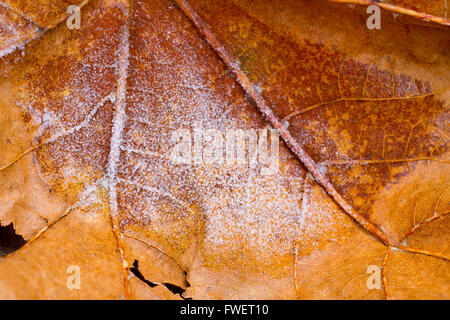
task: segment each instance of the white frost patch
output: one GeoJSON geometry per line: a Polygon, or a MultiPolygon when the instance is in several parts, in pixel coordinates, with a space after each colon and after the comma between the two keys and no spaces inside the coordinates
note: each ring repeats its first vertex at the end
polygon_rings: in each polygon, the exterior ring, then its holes
{"type": "Polygon", "coordinates": [[[118,214],[117,191],[117,168],[120,156],[120,147],[122,143],[124,129],[126,121],[126,114],[125,110],[126,100],[126,82],[128,73],[129,59],[129,32],[128,25],[125,25],[122,37],[122,41],[119,53],[119,66],[118,70],[119,76],[116,99],[116,110],[113,121],[110,153],[107,168],[107,177],[109,186],[110,204],[111,212],[114,216],[118,214]]]}
{"type": "Polygon", "coordinates": [[[17,50],[22,50],[22,54],[24,54],[24,51],[25,45],[26,44],[22,43],[18,45],[13,45],[4,49],[0,51],[0,58],[1,58],[17,50]]]}
{"type": "Polygon", "coordinates": [[[206,231],[205,243],[216,250],[221,246],[230,247],[236,247],[236,237],[243,239],[241,244],[251,249],[253,254],[259,255],[261,259],[276,255],[292,252],[293,246],[303,225],[305,212],[303,212],[300,205],[302,201],[300,192],[302,179],[286,179],[282,178],[273,180],[249,178],[247,183],[239,183],[231,189],[231,193],[227,187],[218,195],[204,197],[208,220],[206,231]],[[283,187],[282,180],[294,186],[294,190],[283,187]]]}
{"type": "MultiPolygon", "coordinates": [[[[114,97],[114,92],[102,99],[90,112],[84,120],[80,123],[68,129],[63,129],[53,136],[46,141],[48,144],[55,141],[62,137],[70,135],[80,130],[86,126],[92,119],[98,111],[100,107],[104,105],[106,101],[113,101],[114,97]]],[[[48,111],[43,113],[42,118],[42,123],[36,135],[36,138],[39,138],[45,131],[48,128],[52,125],[54,125],[57,120],[53,112],[48,111]]]]}

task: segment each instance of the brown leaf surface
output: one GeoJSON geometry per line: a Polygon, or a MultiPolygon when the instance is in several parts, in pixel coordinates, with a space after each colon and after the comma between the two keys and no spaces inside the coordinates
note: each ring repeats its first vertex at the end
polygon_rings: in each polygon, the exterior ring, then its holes
{"type": "Polygon", "coordinates": [[[425,21],[435,22],[447,25],[450,25],[449,14],[449,4],[447,0],[389,0],[385,1],[373,0],[329,0],[336,2],[352,4],[372,5],[376,5],[392,12],[409,15],[425,21]]]}
{"type": "Polygon", "coordinates": [[[41,35],[55,27],[66,20],[69,16],[67,9],[69,5],[78,5],[81,9],[89,0],[69,1],[70,0],[61,1],[53,1],[43,0],[39,1],[27,0],[5,0],[0,3],[0,57],[10,53],[18,49],[22,49],[25,44],[30,41],[37,38],[41,35]]]}
{"type": "Polygon", "coordinates": [[[5,29],[16,28],[17,39],[1,32],[0,49],[7,53],[0,59],[0,182],[0,225],[13,223],[16,233],[28,241],[27,245],[0,260],[0,298],[120,298],[147,299],[214,298],[327,299],[448,298],[449,176],[448,140],[449,30],[442,26],[400,24],[384,12],[382,30],[368,31],[360,11],[322,1],[281,0],[272,2],[228,1],[147,1],[103,0],[90,2],[82,8],[81,30],[70,30],[63,25],[66,2],[55,2],[42,14],[27,1],[7,2],[1,8],[14,8],[12,18],[0,20],[5,29]],[[278,174],[264,175],[264,163],[246,167],[201,163],[179,165],[170,160],[173,132],[203,127],[225,133],[227,129],[265,129],[270,124],[280,132],[278,174]],[[80,290],[68,290],[66,268],[71,265],[80,266],[82,283],[80,290]],[[368,288],[368,266],[382,268],[382,284],[378,290],[368,288]],[[47,31],[32,36],[16,16],[35,22],[47,31]],[[24,48],[16,48],[16,41],[24,41],[24,48]]]}
{"type": "Polygon", "coordinates": [[[110,225],[108,215],[91,207],[88,213],[81,210],[75,210],[52,227],[29,245],[4,258],[7,262],[1,262],[0,289],[4,299],[119,299],[123,296],[122,278],[122,268],[116,243],[110,225]],[[74,265],[78,266],[82,272],[81,285],[84,290],[69,290],[65,284],[68,277],[67,268],[74,265]]]}

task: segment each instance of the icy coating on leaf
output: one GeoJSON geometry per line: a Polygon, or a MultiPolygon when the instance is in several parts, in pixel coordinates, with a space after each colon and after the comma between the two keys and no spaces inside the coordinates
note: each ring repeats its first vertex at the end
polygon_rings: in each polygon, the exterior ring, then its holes
{"type": "MultiPolygon", "coordinates": [[[[144,279],[158,283],[167,275],[193,298],[266,298],[357,297],[386,298],[394,289],[371,292],[365,284],[367,264],[389,265],[389,248],[347,215],[294,154],[278,136],[267,137],[271,124],[261,116],[260,107],[252,92],[261,96],[291,135],[311,157],[316,168],[359,215],[374,223],[383,233],[423,254],[442,260],[445,269],[448,265],[448,253],[438,249],[438,244],[421,240],[449,232],[432,224],[448,212],[448,81],[448,56],[445,38],[449,30],[430,31],[430,43],[425,47],[422,32],[409,36],[402,26],[393,27],[399,42],[384,45],[386,39],[367,34],[375,43],[368,47],[363,37],[349,41],[358,31],[354,24],[362,22],[356,14],[350,14],[344,24],[331,6],[303,1],[278,1],[274,4],[225,1],[189,1],[200,19],[194,22],[182,2],[105,0],[89,2],[82,10],[82,29],[73,31],[60,24],[17,50],[10,50],[0,59],[0,108],[16,108],[0,117],[0,125],[13,121],[25,134],[15,135],[16,128],[5,126],[0,132],[0,147],[5,151],[0,160],[0,181],[19,175],[27,189],[44,188],[42,206],[28,212],[15,207],[31,202],[14,189],[24,188],[20,183],[8,185],[7,191],[0,192],[0,200],[10,197],[0,223],[14,222],[16,231],[31,240],[30,249],[36,248],[41,233],[63,222],[73,209],[80,221],[90,221],[102,231],[113,231],[117,247],[111,248],[111,235],[107,236],[109,253],[122,260],[125,298],[142,290],[128,272],[138,259],[144,279]],[[244,165],[226,163],[226,138],[230,131],[246,133],[244,165]],[[189,163],[176,163],[171,155],[180,141],[173,137],[181,132],[188,138],[189,163]],[[261,154],[279,155],[275,173],[270,174],[261,154]],[[214,149],[223,155],[223,163],[208,163],[207,153],[214,149]],[[199,21],[222,43],[220,48],[210,41],[199,21]],[[258,142],[267,138],[263,146],[250,144],[252,132],[258,142]],[[161,265],[160,273],[152,279],[152,266],[161,265]],[[225,60],[220,51],[227,50],[234,61],[225,60]],[[206,136],[205,131],[220,135],[216,140],[206,136]],[[336,35],[336,24],[342,24],[342,35],[336,35]],[[251,162],[252,148],[258,151],[255,162],[251,162]],[[110,218],[111,230],[104,225],[110,218]],[[243,84],[242,75],[250,82],[243,84]]],[[[37,19],[42,23],[53,19],[50,14],[37,19]]]]}

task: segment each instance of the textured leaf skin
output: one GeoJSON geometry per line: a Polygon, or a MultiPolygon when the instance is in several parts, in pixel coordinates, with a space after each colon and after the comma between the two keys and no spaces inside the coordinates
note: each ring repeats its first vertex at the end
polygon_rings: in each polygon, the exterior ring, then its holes
{"type": "Polygon", "coordinates": [[[91,1],[82,8],[82,29],[69,30],[63,25],[65,2],[52,2],[43,16],[28,1],[6,2],[8,10],[35,23],[46,30],[30,37],[27,27],[10,17],[1,24],[17,26],[24,49],[2,36],[0,47],[12,48],[0,61],[0,185],[0,225],[14,224],[16,232],[29,241],[24,247],[0,260],[0,297],[13,299],[82,298],[124,299],[241,299],[417,299],[449,299],[449,202],[448,111],[450,72],[448,29],[444,26],[403,25],[384,14],[382,32],[368,32],[361,12],[324,1],[280,1],[255,3],[248,1],[131,1],[91,1]],[[260,129],[283,122],[287,128],[280,140],[280,167],[278,175],[261,176],[261,165],[252,168],[206,165],[177,165],[169,160],[172,131],[201,125],[224,132],[228,129],[260,129]],[[66,289],[66,267],[77,264],[83,273],[81,290],[66,289]],[[382,267],[382,285],[378,291],[367,288],[367,266],[382,267]],[[295,141],[312,159],[307,164],[288,140],[295,141]],[[182,295],[169,291],[168,283],[185,290],[182,295]],[[265,114],[261,104],[269,106],[273,116],[265,114]],[[136,265],[145,281],[132,272],[136,265]]]}
{"type": "Polygon", "coordinates": [[[22,49],[25,44],[30,41],[37,38],[44,33],[65,21],[69,16],[66,9],[70,5],[78,5],[81,9],[89,0],[85,0],[76,2],[68,1],[49,1],[45,0],[39,1],[25,0],[7,0],[0,2],[0,21],[1,25],[0,40],[0,57],[6,55],[15,50],[22,49]]]}
{"type": "Polygon", "coordinates": [[[419,19],[430,22],[434,22],[446,25],[450,25],[449,14],[449,9],[447,1],[423,0],[391,0],[387,1],[369,0],[331,0],[331,1],[343,3],[369,5],[376,5],[393,12],[396,14],[399,13],[412,16],[419,19]]]}

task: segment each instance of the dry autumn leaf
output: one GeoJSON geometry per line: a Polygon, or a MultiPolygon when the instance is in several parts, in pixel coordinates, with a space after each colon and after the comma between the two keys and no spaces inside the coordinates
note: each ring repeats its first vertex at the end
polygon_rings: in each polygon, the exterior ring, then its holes
{"type": "Polygon", "coordinates": [[[363,0],[331,0],[331,1],[351,4],[374,5],[381,7],[394,12],[394,16],[400,13],[412,16],[421,20],[435,22],[446,25],[450,25],[448,18],[448,5],[447,0],[438,1],[434,0],[363,0]]]}
{"type": "Polygon", "coordinates": [[[448,132],[450,89],[450,36],[447,9],[434,1],[384,1],[381,5],[381,29],[368,29],[366,7],[371,1],[278,0],[274,1],[226,0],[79,1],[81,28],[69,28],[68,1],[2,0],[0,6],[0,256],[0,298],[11,299],[450,299],[450,194],[448,132]]]}

